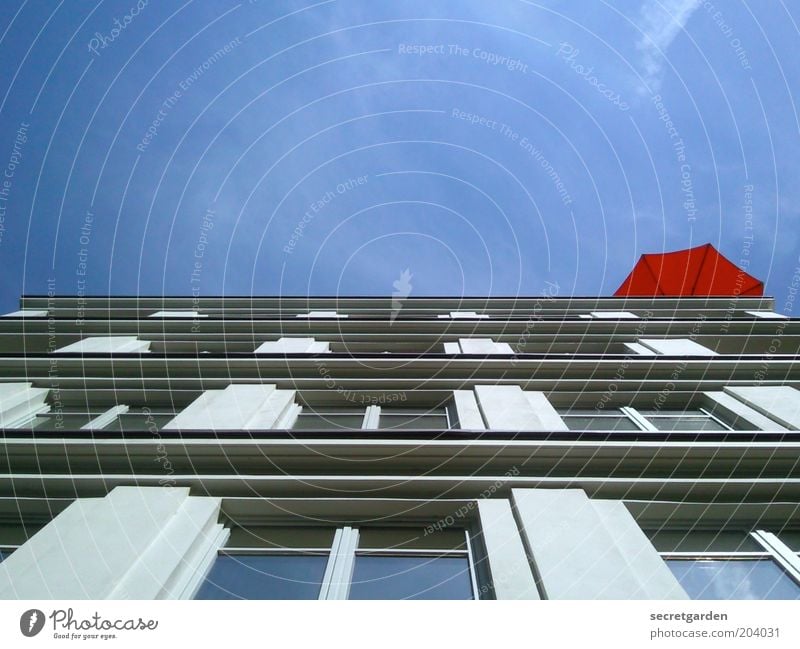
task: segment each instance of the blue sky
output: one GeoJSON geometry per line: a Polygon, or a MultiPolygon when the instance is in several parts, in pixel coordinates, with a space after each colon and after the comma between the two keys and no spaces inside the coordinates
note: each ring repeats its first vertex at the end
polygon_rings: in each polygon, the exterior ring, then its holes
{"type": "Polygon", "coordinates": [[[561,296],[611,294],[641,254],[711,242],[736,263],[743,259],[782,304],[798,263],[800,122],[797,107],[800,8],[784,2],[670,0],[623,2],[268,1],[4,2],[0,4],[1,66],[0,161],[4,171],[0,209],[0,308],[12,311],[20,293],[46,293],[49,279],[60,294],[390,295],[404,270],[410,270],[411,295],[538,295],[556,283],[561,296]]]}

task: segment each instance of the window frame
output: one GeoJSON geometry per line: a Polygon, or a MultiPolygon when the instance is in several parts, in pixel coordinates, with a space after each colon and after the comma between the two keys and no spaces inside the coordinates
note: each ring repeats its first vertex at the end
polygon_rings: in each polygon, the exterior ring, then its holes
{"type": "Polygon", "coordinates": [[[764,549],[760,551],[661,551],[657,552],[664,561],[700,561],[704,560],[727,561],[752,561],[768,559],[775,563],[797,587],[800,592],[800,552],[794,552],[773,533],[766,530],[759,529],[749,532],[748,536],[764,549]]]}
{"type": "MultiPolygon", "coordinates": [[[[469,527],[457,528],[464,532],[465,541],[463,549],[385,548],[359,548],[360,535],[358,526],[343,525],[336,528],[330,547],[257,547],[225,546],[217,549],[217,556],[292,556],[299,555],[328,557],[317,600],[348,600],[357,556],[434,557],[464,557],[467,561],[472,600],[480,599],[476,560],[469,527]]],[[[208,573],[198,583],[192,598],[197,596],[208,577],[208,573]]],[[[404,526],[390,525],[391,528],[400,528],[404,526]]]]}
{"type": "MultiPolygon", "coordinates": [[[[558,414],[566,424],[569,417],[590,417],[614,419],[624,417],[633,423],[639,431],[650,432],[688,432],[680,428],[665,430],[657,428],[648,416],[638,409],[629,405],[601,410],[595,409],[595,413],[570,414],[572,410],[583,410],[579,408],[568,408],[558,409],[558,414]]],[[[705,407],[701,406],[691,411],[701,412],[704,419],[710,419],[722,427],[723,431],[707,431],[709,432],[717,432],[734,431],[732,427],[719,417],[711,412],[705,407]]],[[[668,419],[671,415],[651,415],[656,419],[668,419]]],[[[701,415],[686,414],[685,417],[692,417],[700,419],[701,415]]],[[[687,431],[701,434],[706,431],[702,430],[687,431]]],[[[684,411],[689,413],[688,409],[684,411]]]]}

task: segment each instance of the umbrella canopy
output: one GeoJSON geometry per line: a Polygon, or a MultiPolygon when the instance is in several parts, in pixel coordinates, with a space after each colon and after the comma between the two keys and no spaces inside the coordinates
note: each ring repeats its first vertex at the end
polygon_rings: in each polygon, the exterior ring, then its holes
{"type": "Polygon", "coordinates": [[[618,297],[639,296],[762,296],[764,288],[763,282],[745,272],[723,256],[710,243],[698,247],[666,253],[642,255],[630,274],[613,295],[618,297]]]}

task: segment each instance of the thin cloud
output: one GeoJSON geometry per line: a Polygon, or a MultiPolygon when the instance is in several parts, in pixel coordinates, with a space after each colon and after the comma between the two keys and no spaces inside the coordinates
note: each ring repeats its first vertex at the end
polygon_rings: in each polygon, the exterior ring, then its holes
{"type": "Polygon", "coordinates": [[[640,66],[643,72],[643,78],[645,83],[650,90],[657,90],[660,86],[663,66],[668,49],[698,7],[702,4],[702,0],[647,0],[641,8],[639,25],[642,31],[641,37],[636,44],[637,50],[641,53],[640,66]]]}

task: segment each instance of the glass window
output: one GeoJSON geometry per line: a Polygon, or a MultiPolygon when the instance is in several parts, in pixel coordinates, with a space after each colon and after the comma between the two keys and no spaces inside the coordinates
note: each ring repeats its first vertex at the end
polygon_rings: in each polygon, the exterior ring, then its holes
{"type": "Polygon", "coordinates": [[[332,527],[282,526],[251,526],[243,527],[237,526],[232,528],[229,539],[226,545],[229,548],[262,548],[274,550],[297,549],[316,549],[327,552],[331,548],[336,530],[332,527]]]}
{"type": "Polygon", "coordinates": [[[782,542],[795,552],[800,552],[800,530],[781,531],[777,535],[782,542]]]}
{"type": "Polygon", "coordinates": [[[645,530],[645,532],[656,549],[662,552],[763,552],[764,548],[745,530],[689,530],[663,529],[661,530],[645,530]]]}
{"type": "Polygon", "coordinates": [[[359,546],[356,553],[353,576],[349,595],[350,599],[470,599],[474,597],[469,553],[467,545],[465,530],[456,528],[430,531],[426,528],[380,527],[364,527],[359,530],[359,546]]]}
{"type": "Polygon", "coordinates": [[[800,599],[800,587],[771,558],[759,559],[696,559],[688,560],[668,559],[666,563],[690,598],[699,600],[712,599],[800,599]]]}
{"type": "Polygon", "coordinates": [[[196,599],[311,599],[347,596],[351,599],[473,599],[475,594],[469,545],[464,529],[435,530],[414,526],[366,527],[359,529],[348,527],[276,526],[233,526],[225,551],[221,552],[197,594],[196,599]],[[348,587],[325,582],[325,576],[340,572],[353,575],[348,587]],[[335,541],[337,550],[331,552],[335,541]]]}
{"type": "Polygon", "coordinates": [[[361,429],[364,421],[365,409],[361,408],[329,408],[316,411],[305,407],[292,427],[297,429],[318,430],[345,429],[361,429]]]}
{"type": "Polygon", "coordinates": [[[197,594],[196,599],[255,599],[263,600],[274,599],[283,600],[316,599],[319,594],[328,559],[327,555],[308,555],[304,554],[274,555],[223,554],[218,557],[211,571],[197,594]]]}
{"type": "Polygon", "coordinates": [[[391,556],[357,555],[350,592],[350,599],[368,599],[372,600],[387,599],[439,599],[460,600],[473,598],[468,556],[391,556]]]}
{"type": "Polygon", "coordinates": [[[125,432],[152,432],[160,430],[177,415],[174,411],[155,410],[145,411],[140,408],[130,408],[128,412],[123,414],[118,415],[116,419],[103,428],[106,430],[117,430],[125,432]]]}
{"type": "Polygon", "coordinates": [[[362,527],[359,531],[359,550],[388,550],[395,549],[440,551],[455,550],[466,551],[466,538],[464,530],[458,528],[435,530],[422,529],[413,527],[406,528],[396,527],[362,527]]]}
{"type": "Polygon", "coordinates": [[[710,430],[719,431],[730,430],[730,428],[722,423],[704,410],[655,410],[649,411],[643,410],[639,413],[646,417],[651,424],[659,430],[670,431],[695,431],[710,430]]]}
{"type": "Polygon", "coordinates": [[[67,431],[78,430],[96,416],[102,414],[102,410],[95,413],[87,412],[83,411],[79,412],[63,410],[39,414],[29,423],[25,424],[20,428],[30,428],[40,431],[56,431],[63,430],[67,431]]]}
{"type": "Polygon", "coordinates": [[[641,430],[639,426],[623,412],[617,409],[608,410],[586,409],[570,409],[568,410],[560,410],[559,413],[569,430],[598,430],[602,431],[625,430],[641,430]]]}
{"type": "Polygon", "coordinates": [[[386,429],[439,430],[447,430],[449,426],[448,416],[445,408],[419,409],[381,407],[379,422],[379,428],[386,429]]]}
{"type": "Polygon", "coordinates": [[[9,555],[11,551],[8,549],[0,549],[0,562],[1,562],[9,555]]]}

